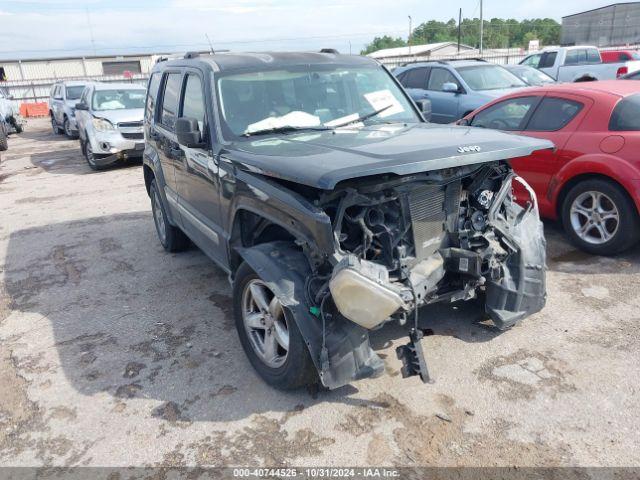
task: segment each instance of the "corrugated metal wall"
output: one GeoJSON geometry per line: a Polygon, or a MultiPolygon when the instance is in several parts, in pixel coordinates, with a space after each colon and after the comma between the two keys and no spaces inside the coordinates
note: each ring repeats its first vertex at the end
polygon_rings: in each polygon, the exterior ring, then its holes
{"type": "Polygon", "coordinates": [[[4,87],[14,96],[17,101],[25,102],[46,101],[52,84],[61,79],[86,79],[109,82],[126,81],[123,75],[104,74],[103,62],[108,63],[113,72],[113,63],[122,62],[130,66],[132,62],[139,62],[140,68],[140,73],[135,73],[132,80],[137,83],[145,83],[158,55],[147,55],[145,56],[120,56],[40,60],[8,61],[0,61],[0,65],[4,70],[6,81],[0,82],[0,86],[4,87]]]}
{"type": "Polygon", "coordinates": [[[566,45],[595,45],[600,47],[640,43],[640,2],[618,4],[562,18],[562,25],[561,44],[566,45]]]}

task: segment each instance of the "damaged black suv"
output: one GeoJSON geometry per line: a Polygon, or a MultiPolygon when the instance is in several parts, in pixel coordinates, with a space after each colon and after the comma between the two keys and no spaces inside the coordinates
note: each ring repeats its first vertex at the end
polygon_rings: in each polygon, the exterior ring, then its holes
{"type": "Polygon", "coordinates": [[[553,147],[550,142],[483,129],[426,124],[420,110],[386,69],[372,59],[322,52],[306,53],[187,54],[183,59],[158,61],[149,80],[145,119],[144,177],[159,238],[166,251],[179,251],[192,241],[229,274],[233,287],[234,317],[241,343],[254,368],[270,385],[288,389],[319,381],[329,389],[384,372],[383,363],[369,345],[369,331],[391,321],[406,325],[410,341],[396,351],[403,361],[402,376],[418,375],[428,381],[417,319],[417,308],[428,304],[481,299],[488,316],[500,328],[507,328],[545,305],[545,242],[534,193],[512,170],[506,160],[553,147]],[[514,199],[511,182],[519,182],[530,197],[514,199]]]}

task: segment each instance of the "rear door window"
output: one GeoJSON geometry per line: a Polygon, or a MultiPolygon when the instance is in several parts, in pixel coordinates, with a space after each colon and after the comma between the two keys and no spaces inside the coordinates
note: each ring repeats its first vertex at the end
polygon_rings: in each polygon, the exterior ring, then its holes
{"type": "Polygon", "coordinates": [[[618,102],[613,111],[610,119],[609,130],[614,131],[640,131],[640,94],[636,94],[628,97],[624,98],[618,102]]]}
{"type": "Polygon", "coordinates": [[[427,76],[430,68],[424,67],[410,69],[402,78],[401,82],[405,88],[425,89],[427,84],[427,76]]]}
{"type": "Polygon", "coordinates": [[[480,112],[474,116],[471,122],[471,126],[480,127],[510,131],[522,131],[532,107],[538,103],[540,97],[532,96],[529,97],[521,97],[509,99],[498,103],[480,112]]]}
{"type": "Polygon", "coordinates": [[[583,63],[586,63],[587,59],[586,50],[584,49],[575,49],[567,51],[565,62],[565,65],[575,65],[583,63]]]}
{"type": "Polygon", "coordinates": [[[532,115],[530,120],[526,128],[527,131],[556,131],[563,128],[581,111],[584,106],[581,102],[561,98],[551,97],[545,97],[532,115]]]}
{"type": "Polygon", "coordinates": [[[441,68],[433,68],[429,77],[428,85],[427,89],[435,91],[442,91],[444,83],[453,83],[458,85],[456,78],[448,70],[441,68]]]}
{"type": "Polygon", "coordinates": [[[204,133],[205,115],[205,103],[202,86],[202,82],[198,76],[194,74],[188,74],[183,97],[181,112],[181,116],[184,117],[195,118],[198,122],[200,132],[204,133]]]}
{"type": "Polygon", "coordinates": [[[178,110],[178,104],[181,87],[182,75],[181,73],[168,73],[166,79],[163,94],[161,112],[161,124],[172,130],[173,130],[178,110]]]}

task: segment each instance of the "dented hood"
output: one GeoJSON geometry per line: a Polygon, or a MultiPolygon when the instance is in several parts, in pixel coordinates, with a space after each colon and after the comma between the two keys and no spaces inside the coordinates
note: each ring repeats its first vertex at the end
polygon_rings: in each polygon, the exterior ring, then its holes
{"type": "Polygon", "coordinates": [[[310,131],[254,137],[230,145],[223,154],[240,167],[263,174],[323,189],[333,189],[338,182],[358,177],[381,174],[404,175],[464,165],[494,161],[526,156],[537,150],[555,148],[549,141],[480,128],[427,124],[398,124],[323,131],[310,131]]]}

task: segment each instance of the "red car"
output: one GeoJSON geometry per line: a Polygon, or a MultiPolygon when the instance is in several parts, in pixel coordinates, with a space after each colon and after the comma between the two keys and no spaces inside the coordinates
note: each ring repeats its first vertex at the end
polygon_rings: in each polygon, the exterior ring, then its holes
{"type": "Polygon", "coordinates": [[[603,63],[615,63],[631,61],[636,60],[640,60],[640,53],[634,50],[608,50],[604,51],[600,51],[601,57],[603,63]]]}
{"type": "Polygon", "coordinates": [[[572,83],[530,88],[505,96],[482,107],[460,120],[459,124],[510,131],[518,134],[551,140],[556,146],[556,150],[539,151],[528,157],[512,160],[512,166],[532,187],[537,194],[541,216],[560,220],[570,238],[577,246],[590,253],[608,255],[620,252],[635,244],[640,234],[640,86],[637,82],[623,81],[600,81],[596,82],[572,83]]]}

